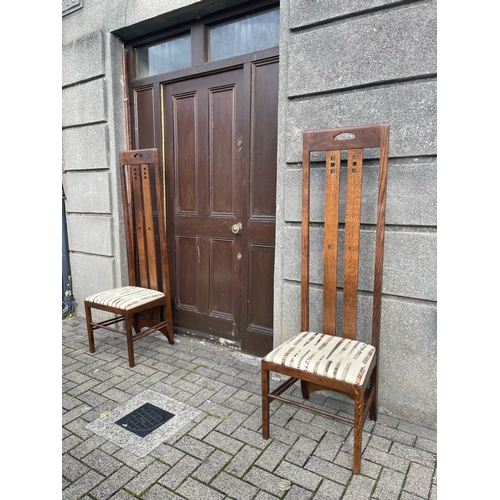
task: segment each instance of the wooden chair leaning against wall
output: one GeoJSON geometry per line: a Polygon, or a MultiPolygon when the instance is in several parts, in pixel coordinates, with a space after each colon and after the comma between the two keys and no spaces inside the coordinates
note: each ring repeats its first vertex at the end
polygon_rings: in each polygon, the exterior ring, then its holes
{"type": "Polygon", "coordinates": [[[95,294],[85,299],[85,310],[90,353],[95,353],[94,331],[100,328],[125,335],[127,340],[129,366],[134,367],[134,343],[156,331],[160,331],[168,340],[170,344],[174,343],[165,223],[163,187],[157,149],[145,149],[122,152],[120,156],[121,179],[128,261],[129,285],[95,294]],[[92,308],[118,315],[99,322],[92,321],[92,308]],[[122,321],[126,324],[124,330],[113,326],[122,321]]]}
{"type": "Polygon", "coordinates": [[[280,400],[352,424],[354,429],[353,473],[359,475],[361,463],[362,428],[369,410],[371,420],[377,420],[378,363],[381,314],[383,256],[389,136],[389,124],[383,124],[310,131],[303,133],[302,240],[301,302],[301,332],[274,349],[261,361],[262,391],[262,434],[264,439],[269,439],[269,406],[271,400],[280,400]],[[371,340],[369,344],[357,340],[357,314],[363,159],[365,148],[380,148],[378,176],[378,200],[377,204],[371,340]],[[311,154],[315,151],[326,151],[323,286],[323,333],[309,331],[309,276],[310,168],[311,154]],[[280,395],[301,380],[302,397],[307,400],[312,392],[324,390],[335,391],[348,396],[354,401],[354,420],[286,398],[280,395]],[[341,170],[346,170],[343,303],[341,336],[337,336],[336,322],[338,241],[339,233],[340,180],[341,170]],[[290,377],[270,393],[269,371],[290,377]],[[347,156],[347,169],[341,168],[342,150],[347,156]],[[350,138],[342,140],[347,133],[350,138]]]}

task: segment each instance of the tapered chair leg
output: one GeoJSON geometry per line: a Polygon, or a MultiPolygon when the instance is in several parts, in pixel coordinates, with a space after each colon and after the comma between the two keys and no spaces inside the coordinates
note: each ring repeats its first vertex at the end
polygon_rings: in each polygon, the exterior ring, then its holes
{"type": "Polygon", "coordinates": [[[364,406],[363,404],[364,400],[364,392],[363,388],[356,388],[354,404],[354,433],[353,466],[353,474],[360,474],[361,464],[362,438],[364,406]]]}
{"type": "Polygon", "coordinates": [[[132,319],[129,315],[125,315],[125,322],[127,342],[128,354],[129,364],[130,368],[135,366],[134,353],[133,341],[132,324],[132,319]]]}
{"type": "Polygon", "coordinates": [[[95,352],[95,346],[93,330],[92,324],[92,318],[91,307],[85,304],[85,308],[86,320],[88,337],[89,347],[90,352],[93,353],[95,352]]]}
{"type": "Polygon", "coordinates": [[[262,367],[261,371],[262,379],[262,436],[266,441],[269,437],[269,399],[268,395],[270,391],[269,374],[269,370],[262,367]]]}
{"type": "Polygon", "coordinates": [[[370,419],[377,422],[378,412],[378,363],[371,374],[370,383],[370,387],[373,388],[374,393],[372,401],[369,412],[370,419]]]}

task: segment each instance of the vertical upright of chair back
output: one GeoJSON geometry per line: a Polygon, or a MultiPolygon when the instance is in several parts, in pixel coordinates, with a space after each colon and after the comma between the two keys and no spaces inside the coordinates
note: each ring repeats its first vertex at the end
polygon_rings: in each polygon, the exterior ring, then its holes
{"type": "MultiPolygon", "coordinates": [[[[301,331],[273,349],[261,362],[262,396],[262,434],[264,439],[269,439],[270,417],[270,401],[278,400],[352,424],[354,428],[353,472],[359,475],[361,463],[362,428],[368,412],[373,420],[377,420],[378,363],[381,315],[383,253],[384,239],[389,127],[388,123],[353,127],[307,131],[303,135],[301,304],[301,331]],[[358,285],[359,264],[360,260],[362,184],[366,149],[379,148],[378,193],[375,239],[375,256],[371,337],[368,343],[357,339],[358,285]],[[323,331],[310,331],[310,248],[311,154],[326,153],[325,172],[323,292],[323,331]],[[300,380],[303,400],[308,400],[312,392],[325,390],[338,392],[351,398],[354,403],[354,418],[350,418],[282,396],[284,392],[293,387],[300,380]],[[337,330],[337,294],[338,280],[337,271],[342,254],[343,258],[342,309],[342,330],[337,330]],[[290,377],[270,391],[270,371],[290,377]],[[345,202],[342,204],[343,183],[340,178],[345,174],[345,202]],[[344,235],[343,250],[339,244],[342,228],[344,235]],[[345,214],[341,213],[340,207],[345,205],[345,214]]],[[[372,218],[362,223],[373,225],[372,218]]]]}

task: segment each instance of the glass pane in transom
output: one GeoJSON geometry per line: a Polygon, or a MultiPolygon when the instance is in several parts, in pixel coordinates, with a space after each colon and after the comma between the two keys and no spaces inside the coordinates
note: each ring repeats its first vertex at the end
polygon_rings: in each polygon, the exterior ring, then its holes
{"type": "Polygon", "coordinates": [[[211,61],[219,60],[261,50],[279,45],[279,7],[255,14],[251,14],[236,20],[227,21],[209,27],[209,44],[210,54],[209,56],[211,61]]]}
{"type": "Polygon", "coordinates": [[[191,66],[191,35],[188,33],[162,42],[137,48],[136,50],[137,62],[137,78],[141,78],[169,72],[191,66]]]}

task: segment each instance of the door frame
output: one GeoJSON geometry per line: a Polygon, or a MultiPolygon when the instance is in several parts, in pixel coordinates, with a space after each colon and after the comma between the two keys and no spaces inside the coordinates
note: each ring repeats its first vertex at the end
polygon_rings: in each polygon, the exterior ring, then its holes
{"type": "MultiPolygon", "coordinates": [[[[165,143],[164,131],[165,127],[163,106],[164,92],[168,85],[177,82],[242,68],[245,94],[251,96],[251,74],[256,66],[279,62],[279,50],[278,46],[221,60],[211,62],[207,60],[206,34],[207,26],[227,19],[240,17],[244,15],[279,6],[279,0],[261,0],[212,14],[201,19],[177,25],[167,30],[138,38],[128,43],[125,49],[124,64],[127,84],[126,95],[128,106],[128,135],[130,139],[129,147],[135,149],[149,147],[158,148],[164,176],[166,180],[166,161],[164,153],[165,143]],[[192,66],[168,73],[142,78],[135,78],[134,66],[135,62],[135,48],[178,35],[187,31],[191,32],[192,44],[192,66]],[[151,101],[151,116],[143,117],[137,115],[138,101],[145,96],[151,101]],[[148,132],[145,140],[141,135],[145,120],[147,122],[148,132]]],[[[240,324],[243,320],[249,326],[247,304],[243,304],[243,297],[247,295],[242,293],[242,302],[240,306],[240,324]]],[[[245,258],[248,266],[248,242],[242,241],[242,262],[245,258]]],[[[245,99],[243,113],[249,117],[251,112],[251,99],[245,99]]],[[[246,212],[248,207],[248,192],[244,189],[243,200],[243,211],[246,212]]],[[[242,272],[241,285],[248,288],[248,272],[242,272]]],[[[244,175],[249,178],[249,163],[246,161],[244,175]]],[[[199,336],[205,336],[213,340],[218,339],[198,331],[199,336]]],[[[244,141],[248,155],[250,151],[249,141],[244,141]]],[[[238,340],[235,347],[243,347],[238,340]]]]}

